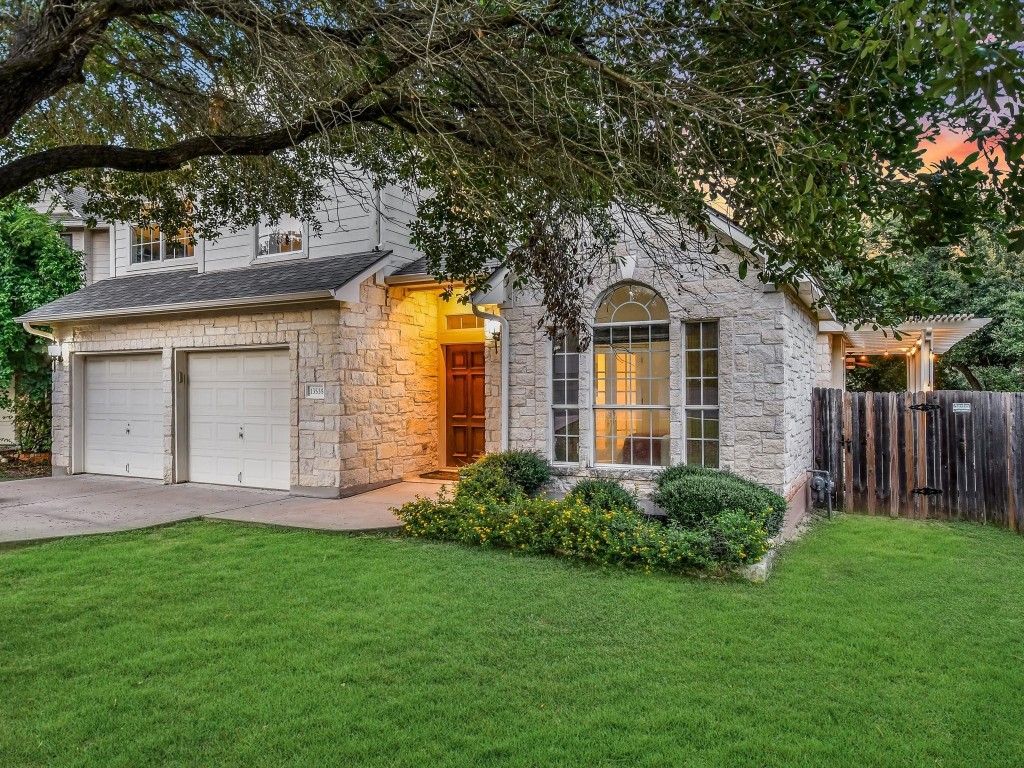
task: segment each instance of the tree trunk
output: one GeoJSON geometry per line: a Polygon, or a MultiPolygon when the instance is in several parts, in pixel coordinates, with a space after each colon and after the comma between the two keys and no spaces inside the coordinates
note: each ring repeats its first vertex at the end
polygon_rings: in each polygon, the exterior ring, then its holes
{"type": "Polygon", "coordinates": [[[968,381],[971,387],[975,391],[982,391],[984,388],[980,381],[966,364],[960,363],[954,364],[954,368],[963,374],[968,381]]]}

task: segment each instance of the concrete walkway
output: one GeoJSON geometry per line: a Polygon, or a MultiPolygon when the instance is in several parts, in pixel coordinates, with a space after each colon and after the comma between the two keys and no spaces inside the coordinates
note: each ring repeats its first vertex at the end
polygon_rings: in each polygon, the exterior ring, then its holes
{"type": "Polygon", "coordinates": [[[398,527],[400,523],[388,510],[420,495],[429,497],[437,493],[441,484],[427,481],[405,482],[349,498],[328,500],[294,496],[282,492],[193,484],[164,485],[161,481],[86,475],[31,479],[0,483],[0,543],[21,542],[137,529],[200,517],[322,530],[353,531],[379,530],[398,527]]]}

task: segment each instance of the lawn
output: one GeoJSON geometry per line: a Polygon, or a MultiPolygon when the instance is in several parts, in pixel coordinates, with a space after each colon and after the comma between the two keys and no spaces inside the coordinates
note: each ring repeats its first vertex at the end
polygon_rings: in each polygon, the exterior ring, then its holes
{"type": "Polygon", "coordinates": [[[353,537],[205,522],[0,551],[0,765],[206,765],[587,766],[1020,766],[1024,756],[1024,537],[981,527],[848,517],[821,525],[786,551],[766,585],[601,570],[538,557],[383,537],[353,537]]]}

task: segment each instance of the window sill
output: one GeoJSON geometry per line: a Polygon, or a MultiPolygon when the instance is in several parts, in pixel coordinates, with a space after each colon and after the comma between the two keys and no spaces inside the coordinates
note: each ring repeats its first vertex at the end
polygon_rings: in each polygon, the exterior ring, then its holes
{"type": "Polygon", "coordinates": [[[125,273],[151,272],[164,271],[171,271],[197,268],[198,264],[196,257],[129,264],[125,267],[125,273]]]}
{"type": "Polygon", "coordinates": [[[255,265],[304,260],[308,259],[308,253],[304,250],[299,252],[292,252],[275,254],[261,255],[256,256],[251,264],[255,265]]]}
{"type": "Polygon", "coordinates": [[[614,472],[622,472],[624,471],[654,474],[666,469],[671,465],[633,465],[611,464],[595,464],[588,468],[599,472],[603,471],[614,472]]]}

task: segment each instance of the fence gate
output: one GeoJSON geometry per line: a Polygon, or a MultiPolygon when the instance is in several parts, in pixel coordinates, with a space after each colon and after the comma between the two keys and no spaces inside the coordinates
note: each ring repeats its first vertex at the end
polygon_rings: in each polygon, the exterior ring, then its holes
{"type": "Polygon", "coordinates": [[[828,471],[835,483],[835,505],[851,512],[916,518],[959,519],[996,525],[1024,533],[1024,393],[945,391],[925,393],[855,393],[817,388],[813,391],[814,449],[815,469],[828,471]]]}

